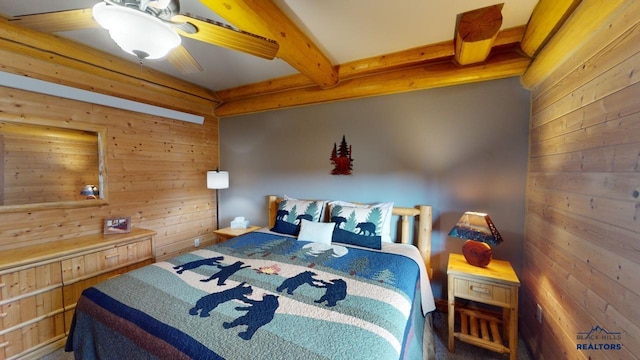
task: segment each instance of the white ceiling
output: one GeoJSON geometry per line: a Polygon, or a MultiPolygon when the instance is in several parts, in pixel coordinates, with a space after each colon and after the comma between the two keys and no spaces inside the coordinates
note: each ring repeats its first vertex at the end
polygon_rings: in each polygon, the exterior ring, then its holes
{"type": "MultiPolygon", "coordinates": [[[[309,36],[334,65],[454,39],[457,14],[501,2],[494,0],[273,0],[275,4],[309,36]]],[[[295,69],[280,59],[266,60],[239,52],[207,44],[183,37],[183,44],[205,70],[195,74],[181,74],[165,60],[146,60],[143,65],[172,75],[213,90],[220,90],[298,73],[295,69]]],[[[8,17],[21,15],[92,7],[99,0],[0,0],[0,14],[8,17]]],[[[135,62],[137,58],[122,51],[109,37],[106,31],[98,28],[65,32],[57,34],[135,62]]],[[[501,0],[504,4],[502,29],[526,24],[538,0],[501,0]]],[[[181,13],[189,13],[221,22],[226,22],[197,0],[180,0],[181,13]]]]}

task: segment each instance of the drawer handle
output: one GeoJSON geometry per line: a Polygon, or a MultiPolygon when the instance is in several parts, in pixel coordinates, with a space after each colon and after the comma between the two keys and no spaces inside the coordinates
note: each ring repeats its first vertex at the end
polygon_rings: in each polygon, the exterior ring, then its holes
{"type": "Polygon", "coordinates": [[[2,312],[4,313],[0,313],[0,318],[4,318],[7,317],[8,313],[6,312],[2,312]]]}
{"type": "Polygon", "coordinates": [[[481,293],[488,294],[490,293],[490,289],[481,287],[473,286],[470,287],[470,288],[472,291],[481,293]]]}
{"type": "Polygon", "coordinates": [[[0,348],[3,348],[9,345],[9,343],[7,340],[6,342],[0,343],[0,348]]]}
{"type": "Polygon", "coordinates": [[[115,257],[119,257],[119,254],[112,254],[110,255],[105,255],[105,259],[110,259],[115,257]]]}
{"type": "Polygon", "coordinates": [[[0,283],[0,288],[4,288],[6,285],[6,283],[0,283]]]}

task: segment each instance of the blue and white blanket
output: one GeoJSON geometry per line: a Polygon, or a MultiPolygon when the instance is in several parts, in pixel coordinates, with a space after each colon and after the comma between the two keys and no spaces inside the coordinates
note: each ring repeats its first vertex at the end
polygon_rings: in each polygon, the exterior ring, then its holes
{"type": "Polygon", "coordinates": [[[329,245],[303,241],[271,233],[254,232],[228,241],[138,269],[85,290],[77,305],[72,328],[67,341],[67,350],[73,350],[77,359],[355,359],[421,359],[424,313],[433,310],[433,299],[430,288],[426,292],[428,299],[422,298],[420,289],[429,283],[420,279],[420,265],[403,255],[335,244],[329,245]]]}

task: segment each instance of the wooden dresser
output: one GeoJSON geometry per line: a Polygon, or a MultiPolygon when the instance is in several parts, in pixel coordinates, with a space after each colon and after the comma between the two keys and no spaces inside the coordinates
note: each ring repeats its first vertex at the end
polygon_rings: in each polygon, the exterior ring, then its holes
{"type": "Polygon", "coordinates": [[[98,234],[78,237],[71,239],[10,250],[0,252],[0,322],[2,326],[0,333],[0,359],[36,359],[64,345],[77,300],[84,289],[99,282],[154,262],[153,243],[154,231],[134,227],[130,233],[113,235],[98,234]]]}

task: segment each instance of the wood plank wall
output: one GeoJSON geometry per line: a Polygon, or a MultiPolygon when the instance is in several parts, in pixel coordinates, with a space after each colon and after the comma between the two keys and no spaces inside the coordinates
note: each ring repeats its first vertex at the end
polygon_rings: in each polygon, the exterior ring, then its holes
{"type": "Polygon", "coordinates": [[[530,160],[528,176],[526,225],[520,312],[521,332],[537,359],[640,359],[640,218],[640,32],[640,15],[625,13],[606,25],[586,47],[581,49],[547,79],[532,90],[532,108],[530,132],[530,160]],[[578,341],[577,332],[586,332],[598,325],[611,332],[621,332],[621,341],[578,341]],[[620,350],[578,350],[578,344],[592,343],[623,343],[620,350]],[[543,320],[540,325],[535,319],[536,303],[543,308],[543,320]]]}
{"type": "Polygon", "coordinates": [[[85,134],[79,131],[62,131],[58,132],[48,131],[46,136],[36,131],[13,130],[4,128],[0,130],[5,135],[0,135],[1,149],[5,155],[4,160],[0,165],[0,175],[4,177],[0,184],[4,183],[3,189],[4,197],[0,199],[0,205],[13,205],[81,200],[83,196],[79,193],[85,184],[97,185],[99,176],[98,171],[98,137],[93,134],[85,134]]]}
{"type": "Polygon", "coordinates": [[[215,240],[212,232],[215,226],[215,192],[206,188],[206,171],[217,168],[218,162],[218,119],[208,116],[203,125],[184,122],[8,88],[0,87],[0,118],[3,113],[21,116],[26,122],[35,117],[54,119],[72,126],[74,122],[94,123],[107,127],[107,156],[109,191],[109,205],[76,209],[56,209],[0,214],[0,250],[33,244],[51,242],[55,247],[55,241],[82,235],[102,232],[104,218],[118,216],[131,216],[133,226],[148,228],[157,231],[155,254],[160,259],[193,249],[194,238],[200,238],[202,244],[215,240]]]}

